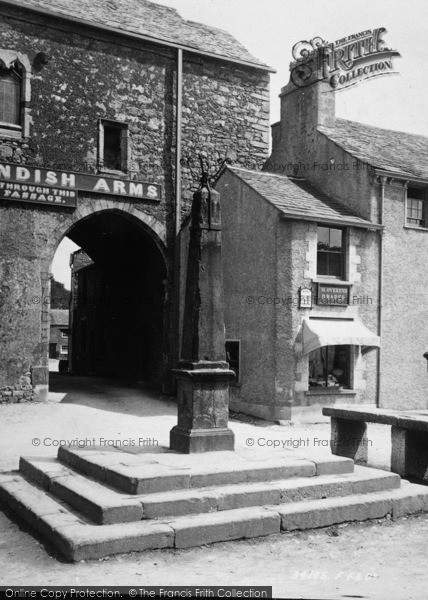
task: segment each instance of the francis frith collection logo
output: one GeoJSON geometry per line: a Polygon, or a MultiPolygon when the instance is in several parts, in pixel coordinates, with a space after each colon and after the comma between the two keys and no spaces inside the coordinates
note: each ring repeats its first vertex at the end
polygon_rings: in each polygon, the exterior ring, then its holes
{"type": "Polygon", "coordinates": [[[320,37],[316,37],[309,41],[301,41],[293,46],[292,53],[296,62],[291,64],[291,80],[299,87],[306,86],[321,80],[329,81],[332,91],[349,87],[362,80],[383,75],[397,74],[393,67],[392,58],[401,56],[398,52],[386,47],[382,36],[386,31],[385,27],[368,30],[342,38],[332,43],[326,42],[320,37]]]}

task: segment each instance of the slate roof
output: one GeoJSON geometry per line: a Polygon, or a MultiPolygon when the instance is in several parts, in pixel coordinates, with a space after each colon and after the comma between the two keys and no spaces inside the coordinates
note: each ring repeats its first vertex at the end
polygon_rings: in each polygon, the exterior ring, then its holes
{"type": "Polygon", "coordinates": [[[162,41],[183,47],[215,55],[220,58],[243,61],[265,70],[274,71],[253,56],[229,33],[220,29],[191,21],[184,20],[175,9],[145,0],[8,0],[8,3],[16,5],[50,12],[65,18],[76,18],[86,22],[92,26],[102,25],[111,27],[129,34],[136,34],[150,37],[155,41],[162,41]]]}
{"type": "Polygon", "coordinates": [[[51,326],[53,325],[57,326],[68,327],[69,325],[69,311],[65,309],[50,309],[50,322],[51,326]]]}
{"type": "Polygon", "coordinates": [[[379,227],[361,218],[344,206],[340,204],[322,192],[316,189],[305,180],[300,178],[292,178],[287,176],[258,171],[253,171],[228,165],[227,169],[231,171],[239,178],[246,183],[256,192],[277,208],[283,215],[289,218],[331,223],[366,228],[379,227]]]}
{"type": "Polygon", "coordinates": [[[334,129],[320,125],[319,130],[351,155],[374,167],[388,171],[394,174],[418,178],[428,179],[428,137],[419,135],[375,127],[361,123],[337,118],[334,129]]]}

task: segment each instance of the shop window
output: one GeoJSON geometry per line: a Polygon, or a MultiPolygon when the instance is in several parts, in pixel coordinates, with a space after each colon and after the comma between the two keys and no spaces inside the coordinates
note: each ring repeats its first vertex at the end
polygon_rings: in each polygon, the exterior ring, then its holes
{"type": "Polygon", "coordinates": [[[423,188],[415,188],[409,187],[407,191],[407,225],[424,228],[427,228],[427,202],[426,193],[423,188]]]}
{"type": "Polygon", "coordinates": [[[318,387],[344,389],[351,389],[351,347],[346,345],[338,345],[336,346],[326,346],[316,349],[309,354],[309,388],[318,387]]]}
{"type": "Polygon", "coordinates": [[[240,371],[240,342],[236,341],[228,340],[225,345],[226,353],[226,361],[229,365],[230,370],[234,371],[235,375],[234,383],[239,383],[240,371]]]}
{"type": "Polygon", "coordinates": [[[120,171],[127,171],[128,126],[124,123],[113,121],[101,120],[99,132],[99,167],[102,169],[120,171]]]}
{"type": "Polygon", "coordinates": [[[317,231],[317,275],[331,277],[341,279],[345,279],[345,230],[342,229],[318,226],[317,231]]]}
{"type": "Polygon", "coordinates": [[[0,136],[17,138],[28,137],[30,120],[29,117],[30,85],[31,77],[31,66],[27,57],[21,54],[10,50],[0,49],[0,136]]]}

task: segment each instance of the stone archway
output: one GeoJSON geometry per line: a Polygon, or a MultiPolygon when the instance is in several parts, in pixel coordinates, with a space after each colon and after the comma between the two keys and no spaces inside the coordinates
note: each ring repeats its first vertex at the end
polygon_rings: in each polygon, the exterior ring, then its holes
{"type": "MultiPolygon", "coordinates": [[[[104,216],[109,215],[112,223],[119,220],[127,225],[134,241],[140,236],[143,245],[154,256],[162,272],[163,281],[171,281],[169,253],[167,249],[165,225],[153,216],[158,207],[111,197],[81,196],[77,208],[63,206],[60,210],[42,206],[29,207],[16,203],[0,207],[0,230],[2,238],[2,253],[0,257],[0,365],[0,400],[8,402],[37,399],[46,400],[48,389],[48,360],[50,317],[50,271],[52,261],[60,241],[72,231],[104,216]]],[[[171,368],[171,353],[169,349],[172,342],[168,341],[164,346],[165,373],[171,368]]],[[[172,339],[171,327],[164,326],[164,335],[172,339]]],[[[165,309],[165,318],[170,319],[170,305],[165,309]]],[[[141,265],[144,257],[138,249],[141,265]]],[[[167,296],[164,285],[163,296],[167,296]]],[[[140,245],[136,241],[133,248],[140,245]]]]}
{"type": "MultiPolygon", "coordinates": [[[[71,327],[71,349],[72,369],[74,373],[84,375],[112,376],[135,380],[145,380],[158,387],[163,387],[168,349],[167,307],[165,306],[168,269],[164,226],[151,216],[126,204],[122,207],[116,202],[103,199],[94,201],[92,206],[81,207],[61,223],[50,236],[49,251],[42,262],[42,285],[45,295],[49,296],[50,268],[56,249],[63,238],[68,237],[78,244],[94,263],[74,274],[75,284],[80,277],[81,285],[89,286],[90,302],[82,306],[82,291],[75,296],[80,299],[74,305],[71,327]]],[[[50,322],[49,303],[42,307],[42,346],[48,349],[50,322]]]]}

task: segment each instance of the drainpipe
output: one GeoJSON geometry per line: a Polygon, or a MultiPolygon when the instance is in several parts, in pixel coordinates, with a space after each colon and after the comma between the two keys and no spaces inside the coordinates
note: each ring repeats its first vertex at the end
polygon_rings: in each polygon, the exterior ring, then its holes
{"type": "MultiPolygon", "coordinates": [[[[183,51],[180,47],[177,51],[177,68],[176,91],[176,137],[175,178],[175,204],[174,227],[174,328],[173,351],[173,362],[175,367],[179,359],[179,344],[180,334],[179,330],[180,314],[179,310],[180,304],[180,277],[181,255],[180,240],[181,216],[181,176],[182,140],[182,87],[183,65],[183,51]]],[[[175,388],[175,381],[172,386],[175,388]]]]}
{"type": "MultiPolygon", "coordinates": [[[[379,231],[380,240],[379,238],[379,295],[378,318],[378,335],[381,339],[382,333],[382,319],[383,297],[383,250],[384,232],[382,227],[379,231]]],[[[380,407],[381,401],[381,385],[382,381],[381,362],[381,347],[378,351],[377,378],[377,406],[380,407]]],[[[381,187],[381,193],[380,210],[379,221],[382,226],[383,224],[384,211],[385,191],[386,177],[380,177],[381,187]]]]}
{"type": "Polygon", "coordinates": [[[180,233],[181,215],[181,168],[182,146],[182,86],[183,64],[183,52],[180,47],[177,51],[177,70],[176,93],[176,153],[175,176],[175,234],[176,236],[180,233]]]}

